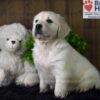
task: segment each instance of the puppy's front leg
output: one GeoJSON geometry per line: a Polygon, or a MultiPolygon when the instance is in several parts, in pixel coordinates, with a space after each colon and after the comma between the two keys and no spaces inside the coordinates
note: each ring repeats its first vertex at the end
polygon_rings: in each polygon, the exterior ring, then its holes
{"type": "Polygon", "coordinates": [[[47,91],[48,89],[48,87],[46,83],[45,84],[45,80],[41,74],[39,74],[40,80],[40,92],[44,92],[43,93],[47,91]]]}
{"type": "MultiPolygon", "coordinates": [[[[66,76],[68,75],[63,73],[65,72],[61,72],[55,77],[56,81],[55,79],[56,82],[55,85],[55,89],[54,93],[55,91],[55,96],[58,97],[63,98],[68,95],[68,89],[69,77],[66,76]]],[[[66,71],[66,73],[67,73],[67,72],[66,71]]]]}

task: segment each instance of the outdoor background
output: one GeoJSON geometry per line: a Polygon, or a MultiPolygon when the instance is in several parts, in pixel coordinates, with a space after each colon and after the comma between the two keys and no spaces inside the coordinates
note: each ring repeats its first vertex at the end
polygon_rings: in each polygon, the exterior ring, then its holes
{"type": "Polygon", "coordinates": [[[100,70],[100,20],[92,20],[88,19],[88,20],[82,18],[82,4],[83,6],[82,1],[84,0],[0,0],[0,25],[9,24],[15,22],[20,22],[26,26],[27,28],[32,29],[32,22],[34,15],[38,13],[43,10],[49,10],[53,11],[57,13],[59,13],[64,16],[66,20],[72,29],[86,40],[88,44],[88,46],[86,54],[87,58],[100,70]]]}

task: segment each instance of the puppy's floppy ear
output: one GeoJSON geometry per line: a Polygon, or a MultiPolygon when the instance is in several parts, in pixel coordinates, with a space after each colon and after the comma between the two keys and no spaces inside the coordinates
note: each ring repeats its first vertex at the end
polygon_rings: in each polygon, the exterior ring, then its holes
{"type": "Polygon", "coordinates": [[[59,22],[58,35],[59,38],[63,38],[69,34],[70,30],[70,28],[65,20],[61,15],[57,14],[59,22]]]}
{"type": "Polygon", "coordinates": [[[34,38],[35,32],[35,22],[34,24],[35,17],[33,18],[32,27],[32,35],[34,38]]]}

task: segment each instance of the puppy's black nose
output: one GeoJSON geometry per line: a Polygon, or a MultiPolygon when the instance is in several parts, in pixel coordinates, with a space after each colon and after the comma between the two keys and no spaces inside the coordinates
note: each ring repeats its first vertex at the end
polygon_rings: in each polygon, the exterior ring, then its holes
{"type": "Polygon", "coordinates": [[[14,43],[15,45],[15,41],[11,41],[13,45],[14,43]]]}
{"type": "Polygon", "coordinates": [[[41,29],[42,27],[42,25],[41,24],[37,24],[36,27],[36,29],[41,29]]]}

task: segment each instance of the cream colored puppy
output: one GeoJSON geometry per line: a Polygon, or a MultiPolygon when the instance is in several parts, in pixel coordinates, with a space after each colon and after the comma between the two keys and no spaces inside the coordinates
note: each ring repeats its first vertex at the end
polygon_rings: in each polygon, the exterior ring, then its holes
{"type": "Polygon", "coordinates": [[[33,49],[33,53],[34,61],[36,68],[37,68],[40,80],[40,92],[45,92],[49,86],[51,89],[54,88],[54,92],[56,97],[60,97],[62,98],[66,96],[67,96],[68,92],[72,91],[73,90],[85,91],[94,87],[96,88],[100,88],[100,77],[99,73],[95,67],[84,57],[71,47],[71,45],[64,40],[64,36],[68,34],[70,30],[69,26],[68,26],[63,17],[60,16],[60,15],[53,12],[47,11],[43,11],[36,15],[33,22],[33,35],[35,38],[35,45],[33,49]]]}

